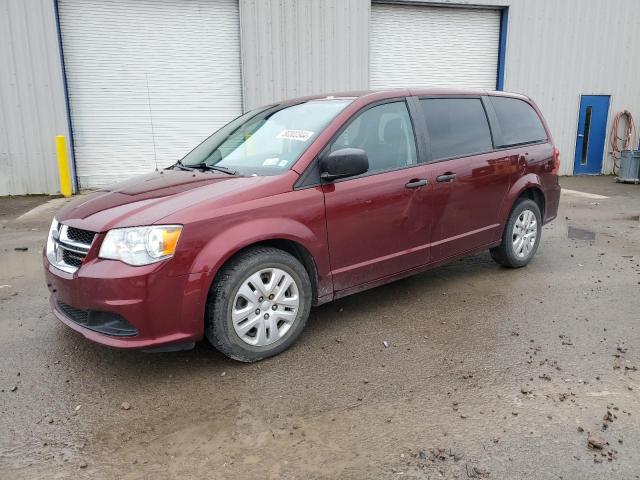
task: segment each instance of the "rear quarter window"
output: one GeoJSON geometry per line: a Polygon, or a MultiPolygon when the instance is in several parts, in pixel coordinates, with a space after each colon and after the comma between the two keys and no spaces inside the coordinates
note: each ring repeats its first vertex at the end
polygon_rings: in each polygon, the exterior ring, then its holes
{"type": "Polygon", "coordinates": [[[496,114],[501,133],[500,138],[497,138],[497,147],[503,147],[543,141],[547,139],[547,134],[537,113],[529,103],[519,99],[504,97],[489,97],[496,114]]]}

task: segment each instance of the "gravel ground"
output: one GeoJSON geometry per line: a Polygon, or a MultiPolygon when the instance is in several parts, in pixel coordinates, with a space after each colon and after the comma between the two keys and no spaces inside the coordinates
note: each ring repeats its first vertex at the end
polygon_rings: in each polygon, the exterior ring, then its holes
{"type": "Polygon", "coordinates": [[[119,351],[93,345],[57,321],[50,312],[39,254],[53,213],[63,199],[21,216],[48,197],[0,198],[0,479],[72,478],[76,479],[195,478],[238,479],[271,478],[355,478],[640,479],[640,202],[640,186],[616,184],[611,177],[562,179],[564,188],[608,196],[602,200],[564,193],[558,218],[545,228],[537,256],[525,270],[499,269],[486,253],[314,309],[305,332],[294,348],[275,358],[250,366],[230,361],[203,342],[190,352],[155,354],[119,351]]]}

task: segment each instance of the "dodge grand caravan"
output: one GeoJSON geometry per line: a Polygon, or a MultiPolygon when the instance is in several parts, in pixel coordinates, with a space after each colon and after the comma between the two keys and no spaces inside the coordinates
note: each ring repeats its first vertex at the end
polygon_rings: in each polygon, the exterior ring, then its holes
{"type": "Polygon", "coordinates": [[[290,347],[302,332],[311,307],[410,275],[488,249],[497,263],[511,268],[524,267],[533,257],[540,243],[542,225],[556,217],[560,193],[557,176],[559,159],[548,128],[536,105],[527,97],[499,92],[447,90],[398,90],[300,98],[250,111],[220,129],[171,167],[89,194],[62,208],[53,220],[43,258],[53,311],[60,320],[92,341],[114,347],[167,351],[189,348],[204,337],[227,356],[247,363],[275,355],[290,347]]]}

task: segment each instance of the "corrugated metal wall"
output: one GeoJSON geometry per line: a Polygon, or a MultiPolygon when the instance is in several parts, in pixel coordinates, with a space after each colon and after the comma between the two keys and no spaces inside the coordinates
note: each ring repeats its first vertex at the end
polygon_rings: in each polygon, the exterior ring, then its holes
{"type": "MultiPolygon", "coordinates": [[[[640,30],[637,19],[638,0],[536,0],[440,0],[435,2],[414,0],[406,3],[476,6],[509,6],[509,27],[506,58],[505,89],[529,95],[539,104],[549,123],[561,152],[561,174],[572,174],[580,94],[611,94],[609,125],[615,112],[629,108],[640,124],[640,89],[636,80],[640,73],[637,49],[640,44],[640,30]]],[[[369,23],[371,7],[370,0],[238,0],[240,4],[244,107],[248,109],[284,98],[329,91],[366,89],[369,84],[369,23]]],[[[64,94],[55,23],[54,0],[0,0],[0,194],[49,193],[58,191],[53,138],[55,134],[68,134],[64,94]]],[[[611,163],[607,154],[604,172],[611,172],[611,163]]]]}
{"type": "Polygon", "coordinates": [[[165,168],[186,154],[216,130],[242,113],[239,11],[237,0],[109,0],[59,0],[59,14],[74,138],[79,188],[99,188],[159,168],[165,168]]]}
{"type": "Polygon", "coordinates": [[[366,89],[368,85],[368,53],[370,0],[240,0],[243,88],[245,110],[282,99],[325,92],[366,89]]]}
{"type": "MultiPolygon", "coordinates": [[[[509,12],[505,76],[505,90],[526,94],[539,105],[548,122],[561,153],[561,175],[571,175],[573,170],[580,96],[592,94],[611,95],[611,102],[608,123],[609,131],[614,114],[627,108],[634,115],[636,123],[640,123],[640,89],[636,80],[640,75],[640,56],[637,52],[640,45],[640,31],[637,0],[436,0],[417,0],[409,3],[472,6],[509,6],[509,12]]],[[[612,173],[609,140],[607,135],[603,172],[612,173]]]]}
{"type": "MultiPolygon", "coordinates": [[[[561,153],[561,174],[570,175],[573,170],[580,94],[594,94],[611,95],[608,129],[616,112],[628,108],[640,124],[640,85],[638,81],[640,74],[640,24],[638,15],[640,4],[637,0],[535,0],[513,0],[509,15],[509,27],[506,60],[505,90],[525,93],[534,99],[542,110],[550,126],[561,153]]],[[[605,155],[605,173],[611,172],[610,155],[605,155]]],[[[609,149],[608,138],[605,149],[609,149]]]]}
{"type": "Polygon", "coordinates": [[[56,133],[68,136],[66,109],[60,60],[57,39],[54,5],[53,0],[32,0],[26,1],[0,0],[0,195],[55,193],[59,188],[54,141],[56,133]]]}
{"type": "MultiPolygon", "coordinates": [[[[510,6],[505,75],[505,90],[527,94],[538,103],[548,121],[561,152],[561,174],[572,174],[580,94],[611,94],[610,120],[617,111],[629,108],[640,124],[640,91],[635,80],[640,72],[640,62],[634,53],[640,44],[640,31],[636,16],[637,0],[562,0],[453,0],[423,1],[416,0],[409,2],[388,2],[456,6],[510,6]]],[[[366,0],[348,1],[240,0],[244,91],[245,108],[251,108],[283,98],[334,90],[368,88],[368,56],[370,3],[366,0]]],[[[612,166],[609,155],[605,155],[604,172],[610,174],[612,166]]]]}
{"type": "Polygon", "coordinates": [[[372,7],[370,26],[370,87],[374,89],[420,87],[480,88],[495,89],[498,60],[500,21],[500,9],[450,8],[427,6],[384,4],[375,3],[372,7]]]}

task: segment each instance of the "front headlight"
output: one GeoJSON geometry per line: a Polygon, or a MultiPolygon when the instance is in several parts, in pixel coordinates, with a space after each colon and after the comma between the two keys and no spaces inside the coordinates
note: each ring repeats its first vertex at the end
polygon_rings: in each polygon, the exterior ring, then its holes
{"type": "Polygon", "coordinates": [[[162,226],[151,226],[113,229],[108,232],[100,248],[99,257],[103,259],[119,260],[125,263],[136,266],[151,264],[171,257],[174,253],[183,227],[179,225],[164,225],[162,226]]]}

